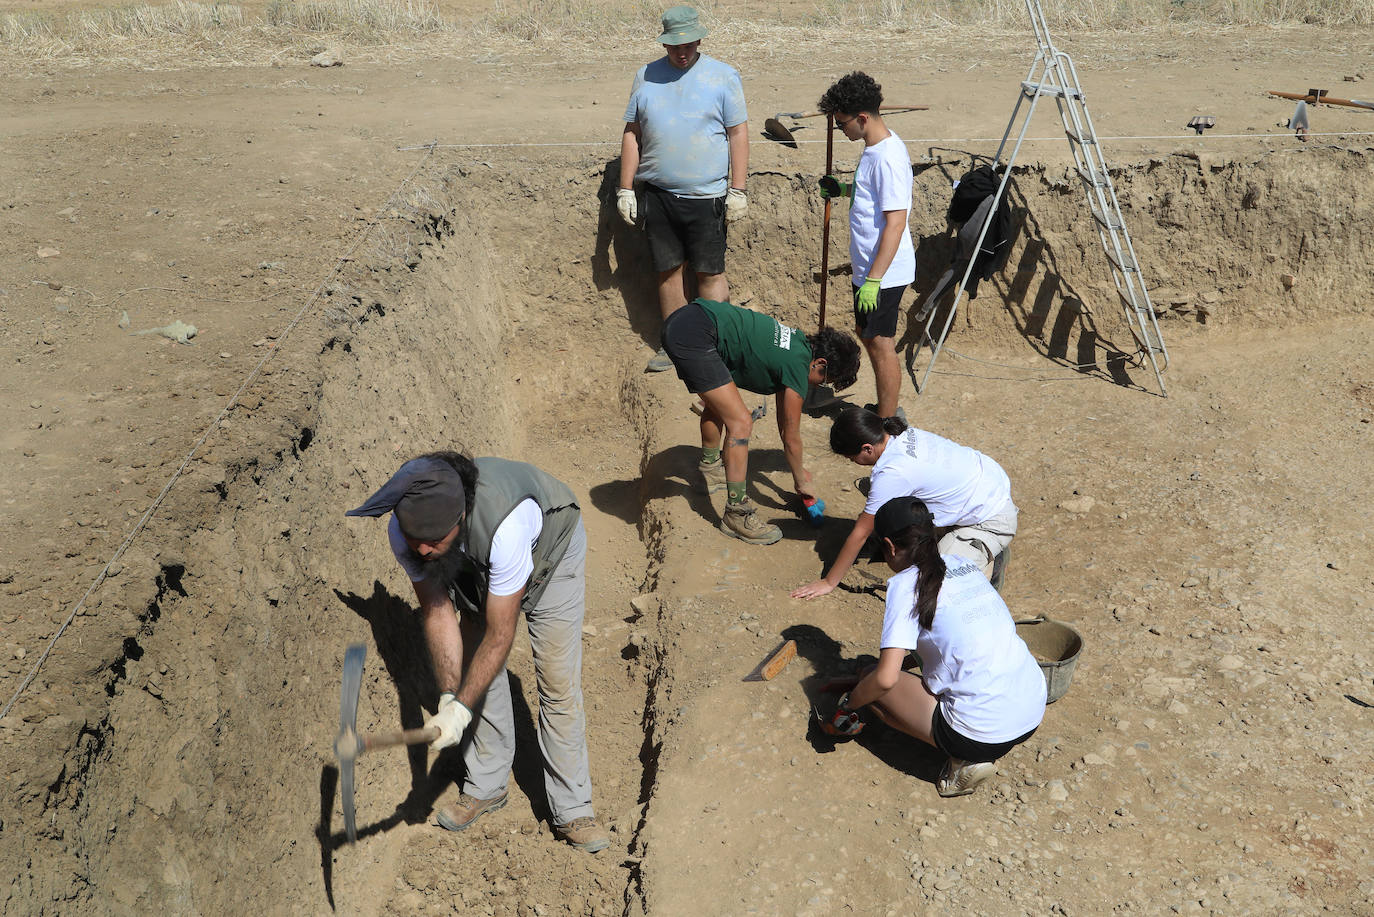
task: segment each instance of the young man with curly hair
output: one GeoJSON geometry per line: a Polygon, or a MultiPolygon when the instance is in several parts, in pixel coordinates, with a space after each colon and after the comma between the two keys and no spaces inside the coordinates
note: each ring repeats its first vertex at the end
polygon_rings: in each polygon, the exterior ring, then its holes
{"type": "Polygon", "coordinates": [[[903,293],[915,280],[916,257],[908,225],[912,196],[913,174],[905,142],[886,126],[879,112],[883,97],[880,85],[864,72],[853,72],[834,83],[819,100],[819,109],[830,116],[848,140],[863,140],[864,146],[851,186],[828,174],[819,181],[823,198],[846,197],[850,199],[850,253],[853,270],[855,325],[873,366],[877,396],[877,403],[870,408],[882,418],[897,415],[901,376],[894,342],[903,293]]]}
{"type": "Polygon", "coordinates": [[[771,544],[781,539],[780,527],[760,521],[746,491],[749,441],[754,421],[739,392],[743,389],[760,394],[776,394],[776,416],[784,451],[799,499],[815,498],[811,473],[804,467],[800,423],[803,405],[810,386],[827,383],[839,390],[854,384],[859,365],[859,347],[849,334],[828,328],[809,336],[764,314],[730,304],[699,298],[670,314],[663,326],[662,343],[680,378],[703,402],[700,425],[702,452],[699,464],[707,494],[726,490],[727,502],[719,528],[723,533],[753,544],[771,544]],[[721,442],[728,428],[728,441],[721,442]]]}

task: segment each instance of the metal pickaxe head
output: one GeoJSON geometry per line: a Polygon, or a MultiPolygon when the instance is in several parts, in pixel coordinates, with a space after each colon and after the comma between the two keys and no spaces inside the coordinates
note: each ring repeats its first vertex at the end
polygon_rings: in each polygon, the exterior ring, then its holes
{"type": "Polygon", "coordinates": [[[351,644],[346,651],[343,665],[340,712],[340,730],[334,744],[334,750],[339,762],[341,793],[346,835],[349,843],[356,843],[357,838],[355,806],[355,767],[357,758],[364,748],[356,729],[356,717],[360,694],[366,651],[365,644],[351,644]]]}

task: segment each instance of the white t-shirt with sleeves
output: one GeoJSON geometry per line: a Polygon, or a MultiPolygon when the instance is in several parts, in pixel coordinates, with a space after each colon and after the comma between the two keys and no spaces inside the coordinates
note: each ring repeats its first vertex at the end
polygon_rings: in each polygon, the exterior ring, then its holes
{"type": "Polygon", "coordinates": [[[1005,472],[994,460],[971,448],[957,444],[936,434],[911,427],[892,437],[871,471],[869,493],[864,511],[873,516],[888,500],[899,497],[915,497],[922,500],[934,516],[935,524],[941,527],[979,524],[1006,509],[1011,500],[1009,479],[1005,472]]]}
{"type": "Polygon", "coordinates": [[[864,149],[855,172],[850,213],[850,250],[854,285],[859,286],[866,280],[887,221],[885,212],[899,210],[908,213],[908,225],[904,228],[897,252],[882,276],[881,289],[908,285],[915,280],[916,260],[909,224],[913,187],[912,165],[904,143],[894,132],[886,138],[864,149]]]}
{"type": "Polygon", "coordinates": [[[1016,739],[1038,726],[1043,717],[1047,694],[1045,677],[1016,629],[1007,607],[976,564],[958,556],[943,555],[947,568],[930,630],[922,629],[914,614],[918,569],[913,566],[888,579],[881,647],[916,650],[922,662],[922,677],[929,691],[940,699],[945,721],[962,736],[991,745],[1016,739]]]}
{"type": "MultiPolygon", "coordinates": [[[[532,551],[542,531],[543,515],[537,502],[531,498],[521,501],[501,523],[494,534],[491,548],[489,594],[499,596],[513,595],[526,586],[533,571],[532,551]]],[[[389,542],[396,558],[413,583],[424,579],[423,561],[407,544],[393,513],[388,524],[389,542]]],[[[461,549],[461,543],[455,543],[454,549],[461,549]]]]}

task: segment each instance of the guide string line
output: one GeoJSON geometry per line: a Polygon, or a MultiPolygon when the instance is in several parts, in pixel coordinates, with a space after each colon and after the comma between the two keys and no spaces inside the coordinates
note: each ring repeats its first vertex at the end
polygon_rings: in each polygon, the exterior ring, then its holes
{"type": "MultiPolygon", "coordinates": [[[[108,577],[111,566],[117,562],[144,529],[175,483],[184,473],[200,448],[238,402],[241,396],[256,379],[266,363],[280,348],[281,344],[325,293],[331,282],[353,258],[354,254],[371,235],[384,217],[380,215],[371,218],[358,236],[343,254],[339,255],[309,297],[276,338],[275,347],[267,351],[256,363],[237,389],[191,447],[185,457],[105,564],[82,596],[53,635],[23,680],[0,712],[0,721],[8,714],[24,691],[34,679],[56,644],[95,591],[108,577]]],[[[397,198],[430,158],[426,156],[420,159],[387,199],[388,203],[397,198]]]]}
{"type": "MultiPolygon", "coordinates": [[[[434,144],[398,147],[396,152],[444,149],[524,148],[582,147],[602,147],[621,144],[619,139],[600,141],[509,142],[434,144]]],[[[1182,137],[1176,134],[1166,135],[1124,135],[1099,137],[1099,140],[1118,141],[1155,140],[1173,140],[1181,142],[1226,139],[1252,139],[1283,138],[1296,139],[1292,132],[1271,133],[1209,134],[1202,137],[1182,137]]],[[[917,138],[904,140],[905,144],[999,143],[1002,137],[972,137],[968,138],[917,138]]],[[[1355,137],[1374,136],[1374,131],[1339,131],[1335,132],[1310,132],[1305,137],[1355,137]]],[[[1023,142],[1064,142],[1064,136],[1026,137],[1023,142]]],[[[789,141],[794,144],[819,144],[827,141],[818,139],[789,141]]]]}

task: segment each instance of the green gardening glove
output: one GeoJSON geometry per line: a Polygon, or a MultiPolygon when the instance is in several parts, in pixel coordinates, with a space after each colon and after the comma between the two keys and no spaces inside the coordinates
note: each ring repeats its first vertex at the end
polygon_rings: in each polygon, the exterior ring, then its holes
{"type": "Polygon", "coordinates": [[[876,278],[869,276],[859,289],[857,295],[857,310],[862,313],[868,313],[876,310],[881,284],[881,278],[876,278]]]}
{"type": "Polygon", "coordinates": [[[852,184],[842,182],[832,175],[827,175],[818,180],[821,195],[824,200],[837,197],[852,197],[852,184]]]}

